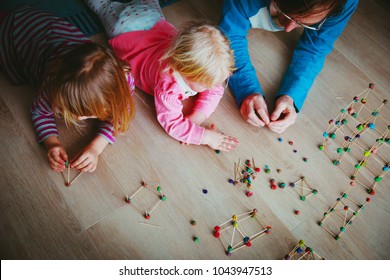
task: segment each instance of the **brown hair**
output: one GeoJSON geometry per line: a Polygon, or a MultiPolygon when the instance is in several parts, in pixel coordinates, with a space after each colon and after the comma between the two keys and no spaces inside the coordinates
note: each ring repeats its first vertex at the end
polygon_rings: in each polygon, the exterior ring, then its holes
{"type": "Polygon", "coordinates": [[[222,31],[215,25],[204,22],[187,22],[180,30],[176,37],[174,38],[170,47],[161,59],[162,61],[166,61],[170,67],[178,72],[189,80],[195,82],[199,82],[211,87],[222,83],[226,78],[230,76],[234,70],[234,56],[229,41],[222,31]]]}
{"type": "Polygon", "coordinates": [[[105,46],[94,43],[88,43],[77,46],[62,56],[59,61],[52,62],[45,73],[47,77],[46,81],[43,85],[48,93],[49,99],[53,107],[58,108],[64,119],[66,124],[74,124],[77,128],[81,125],[77,117],[82,116],[96,116],[99,120],[110,121],[114,128],[114,133],[123,132],[127,130],[135,113],[134,103],[131,90],[125,74],[130,71],[130,67],[117,58],[111,49],[105,46]]]}
{"type": "Polygon", "coordinates": [[[329,12],[326,15],[327,17],[332,16],[339,14],[342,10],[345,4],[346,0],[272,0],[275,5],[283,12],[288,15],[292,17],[303,18],[308,16],[322,13],[325,11],[329,12]]]}

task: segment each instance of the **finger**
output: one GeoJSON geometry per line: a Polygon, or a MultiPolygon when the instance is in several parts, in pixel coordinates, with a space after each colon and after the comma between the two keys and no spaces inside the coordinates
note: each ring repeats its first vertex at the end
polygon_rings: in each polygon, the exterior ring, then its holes
{"type": "Polygon", "coordinates": [[[63,150],[60,151],[60,155],[61,159],[65,162],[64,163],[68,161],[68,157],[67,153],[63,150]]]}
{"type": "Polygon", "coordinates": [[[285,130],[287,128],[273,127],[269,127],[270,130],[278,134],[282,134],[285,130]]]}
{"type": "Polygon", "coordinates": [[[238,143],[222,143],[219,148],[221,151],[228,152],[235,149],[237,147],[238,143]]]}
{"type": "Polygon", "coordinates": [[[79,170],[84,167],[89,163],[91,162],[91,159],[87,156],[89,155],[82,154],[77,158],[72,160],[71,163],[71,167],[79,170]]]}
{"type": "Polygon", "coordinates": [[[93,168],[93,164],[94,163],[90,162],[88,164],[80,169],[78,169],[79,171],[84,172],[88,172],[93,168]]]}
{"type": "Polygon", "coordinates": [[[275,122],[275,121],[279,120],[282,114],[282,112],[278,111],[274,111],[271,115],[270,120],[271,122],[275,122]]]}
{"type": "Polygon", "coordinates": [[[77,168],[77,166],[78,166],[85,161],[88,157],[86,154],[81,153],[77,155],[71,160],[71,167],[73,168],[77,168]]]}
{"type": "Polygon", "coordinates": [[[254,110],[248,114],[248,117],[246,121],[250,124],[255,126],[262,127],[266,124],[256,115],[256,114],[254,110]]]}
{"type": "Polygon", "coordinates": [[[50,165],[55,167],[58,168],[65,167],[65,165],[60,162],[59,162],[52,157],[49,157],[49,161],[50,165]]]}
{"type": "Polygon", "coordinates": [[[92,168],[88,171],[91,173],[95,171],[97,167],[97,164],[92,164],[92,168]]]}
{"type": "Polygon", "coordinates": [[[257,113],[260,117],[264,124],[265,125],[267,125],[270,121],[269,117],[268,110],[261,108],[260,108],[256,110],[257,113]]]}
{"type": "Polygon", "coordinates": [[[50,158],[51,158],[59,164],[64,165],[65,163],[65,162],[62,158],[59,153],[53,152],[54,153],[50,153],[50,158]]]}
{"type": "Polygon", "coordinates": [[[275,132],[280,134],[281,133],[285,131],[285,130],[292,124],[283,120],[280,121],[272,122],[271,122],[268,127],[269,127],[271,131],[275,132]]]}
{"type": "Polygon", "coordinates": [[[57,172],[61,172],[64,170],[55,166],[51,166],[53,165],[50,166],[53,171],[57,172]]]}
{"type": "Polygon", "coordinates": [[[264,126],[264,124],[257,116],[254,110],[253,103],[251,102],[247,103],[243,103],[240,109],[241,114],[245,121],[250,124],[254,126],[264,126]]]}
{"type": "Polygon", "coordinates": [[[238,146],[239,142],[235,137],[228,136],[224,138],[222,144],[221,142],[220,148],[226,150],[231,150],[238,146]]]}
{"type": "Polygon", "coordinates": [[[56,172],[61,172],[64,168],[65,167],[59,164],[55,161],[53,159],[49,158],[49,164],[52,170],[56,172]]]}

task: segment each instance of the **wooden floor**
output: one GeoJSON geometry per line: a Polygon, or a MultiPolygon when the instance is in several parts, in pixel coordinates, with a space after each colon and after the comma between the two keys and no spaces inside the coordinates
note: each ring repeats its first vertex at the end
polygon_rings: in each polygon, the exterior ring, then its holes
{"type": "MultiPolygon", "coordinates": [[[[390,259],[390,176],[385,177],[376,189],[376,194],[371,197],[358,183],[353,192],[354,199],[360,201],[370,196],[371,200],[337,242],[318,222],[349,185],[349,176],[331,163],[331,159],[317,148],[322,142],[322,133],[328,128],[328,120],[337,116],[341,109],[349,104],[354,96],[366,89],[371,81],[376,84],[372,100],[377,102],[390,97],[390,32],[388,26],[390,6],[387,0],[361,0],[358,9],[327,59],[323,70],[316,80],[296,124],[282,135],[283,142],[278,141],[279,136],[266,129],[258,129],[244,123],[228,89],[217,110],[207,123],[214,123],[222,132],[239,137],[240,145],[235,152],[218,154],[206,147],[181,145],[166,134],[157,122],[152,98],[142,93],[136,95],[137,114],[131,128],[101,155],[96,173],[82,175],[70,188],[65,187],[62,175],[51,171],[47,163],[45,149],[36,143],[29,112],[34,91],[29,86],[17,87],[12,85],[0,73],[0,259],[282,259],[302,239],[320,255],[327,259],[390,259]],[[213,227],[249,210],[257,208],[259,221],[272,227],[272,232],[252,242],[252,246],[236,251],[230,257],[226,256],[223,241],[231,238],[226,230],[218,240],[213,235],[213,227]],[[234,162],[252,158],[262,170],[252,185],[253,197],[245,196],[246,186],[229,184],[227,180],[233,176],[234,162]],[[145,191],[138,193],[134,206],[125,203],[125,196],[134,193],[140,186],[143,177],[152,187],[160,185],[168,200],[161,202],[148,220],[143,218],[142,211],[152,207],[158,197],[145,191]],[[289,183],[297,180],[303,175],[319,193],[302,202],[293,188],[270,190],[269,179],[289,183]],[[265,164],[269,166],[271,173],[264,173],[265,164]],[[199,244],[193,241],[194,236],[199,238],[199,244]],[[299,210],[301,215],[295,215],[293,210],[299,210]],[[196,226],[191,225],[191,220],[196,220],[196,226]],[[294,141],[291,147],[287,141],[294,141]]],[[[270,105],[286,68],[299,33],[272,33],[252,29],[249,36],[251,56],[270,105]]],[[[166,17],[176,26],[187,20],[204,18],[218,23],[223,0],[182,0],[163,9],[166,17]]],[[[72,155],[82,148],[92,135],[93,124],[83,136],[60,125],[60,133],[67,151],[72,155]]],[[[389,125],[390,111],[388,106],[381,111],[382,122],[389,125]]],[[[243,230],[255,230],[254,220],[249,220],[247,224],[242,223],[243,230]]],[[[389,144],[382,149],[385,159],[389,160],[389,144]]]]}

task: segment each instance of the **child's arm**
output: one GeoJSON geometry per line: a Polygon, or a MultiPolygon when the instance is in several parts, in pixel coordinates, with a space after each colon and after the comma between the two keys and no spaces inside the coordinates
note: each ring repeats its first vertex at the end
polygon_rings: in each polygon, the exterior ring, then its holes
{"type": "Polygon", "coordinates": [[[111,122],[105,121],[99,121],[99,127],[97,136],[92,140],[90,144],[83,149],[72,159],[71,163],[71,167],[75,168],[83,172],[93,172],[96,170],[98,162],[98,158],[108,144],[112,144],[115,140],[113,126],[111,122]]]}
{"type": "Polygon", "coordinates": [[[205,114],[199,111],[192,111],[191,113],[185,116],[187,118],[193,122],[195,124],[200,126],[201,125],[207,120],[207,118],[205,114]]]}
{"type": "Polygon", "coordinates": [[[50,166],[54,171],[59,172],[63,171],[65,167],[65,163],[68,159],[66,152],[63,148],[58,138],[58,134],[57,127],[55,121],[54,113],[52,112],[51,105],[44,93],[41,93],[34,98],[31,111],[32,115],[32,119],[33,125],[35,129],[38,143],[43,143],[48,151],[48,158],[50,166]]]}
{"type": "MultiPolygon", "coordinates": [[[[234,137],[226,136],[220,133],[205,128],[200,126],[206,119],[207,110],[197,111],[199,110],[194,110],[188,117],[184,117],[182,112],[183,106],[176,93],[173,93],[177,90],[169,88],[170,92],[165,91],[156,92],[154,97],[158,121],[169,135],[179,141],[189,144],[201,145],[202,144],[207,145],[214,149],[218,149],[224,151],[228,151],[233,149],[237,146],[238,142],[234,137]]],[[[200,105],[206,100],[201,98],[200,105]]],[[[203,107],[198,105],[198,109],[203,107]]]]}
{"type": "MultiPolygon", "coordinates": [[[[214,112],[222,97],[224,92],[224,89],[221,85],[212,89],[204,91],[199,93],[194,106],[193,110],[187,117],[195,123],[200,125],[214,112]]],[[[235,137],[225,135],[221,133],[214,129],[206,129],[202,138],[201,144],[207,145],[215,150],[228,151],[235,149],[239,142],[235,137]]]]}
{"type": "Polygon", "coordinates": [[[99,134],[77,155],[72,159],[71,163],[71,167],[83,172],[93,172],[96,170],[98,162],[98,158],[105,148],[110,142],[103,136],[99,134]]]}
{"type": "Polygon", "coordinates": [[[202,113],[205,117],[207,120],[210,116],[216,109],[224,93],[224,87],[222,86],[217,86],[215,87],[198,93],[197,98],[194,105],[193,111],[197,111],[202,113]]]}

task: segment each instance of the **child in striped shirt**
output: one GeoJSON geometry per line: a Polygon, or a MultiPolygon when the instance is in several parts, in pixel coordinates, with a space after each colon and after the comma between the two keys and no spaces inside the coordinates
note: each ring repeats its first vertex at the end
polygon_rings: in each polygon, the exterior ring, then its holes
{"type": "Polygon", "coordinates": [[[117,133],[126,131],[134,115],[134,105],[132,97],[135,82],[130,74],[130,68],[116,57],[112,50],[107,47],[93,43],[77,28],[64,20],[47,13],[35,10],[29,7],[21,7],[6,17],[0,24],[0,67],[12,82],[17,85],[29,83],[38,88],[38,95],[34,98],[32,108],[32,119],[36,132],[38,142],[44,144],[47,148],[50,167],[56,172],[60,172],[64,170],[66,162],[70,161],[70,166],[84,172],[92,172],[97,168],[98,157],[107,145],[114,142],[114,137],[117,133]],[[55,119],[61,116],[67,125],[73,124],[79,130],[84,119],[95,118],[99,119],[99,129],[96,137],[71,160],[60,142],[55,119]]]}
{"type": "Polygon", "coordinates": [[[231,75],[234,68],[234,60],[229,41],[217,27],[204,23],[189,23],[178,32],[169,22],[164,19],[161,9],[157,0],[134,0],[127,3],[122,3],[106,0],[86,0],[87,4],[100,18],[105,28],[107,35],[112,38],[109,42],[117,56],[131,65],[136,86],[145,92],[154,96],[157,119],[166,132],[175,139],[185,144],[206,145],[216,150],[229,151],[235,149],[239,141],[234,137],[222,134],[214,129],[206,128],[203,124],[206,120],[215,110],[224,92],[223,82],[231,75]],[[196,94],[195,105],[188,114],[183,113],[183,101],[196,94]]]}

